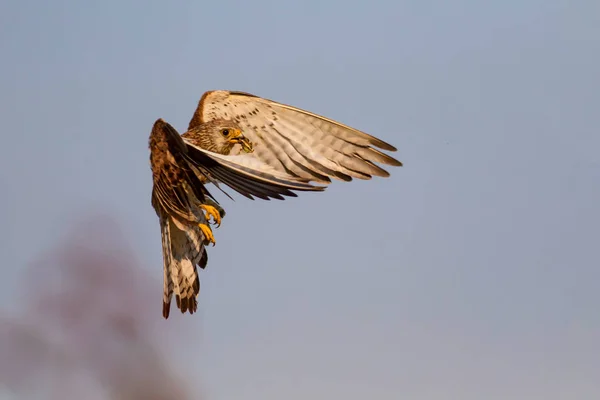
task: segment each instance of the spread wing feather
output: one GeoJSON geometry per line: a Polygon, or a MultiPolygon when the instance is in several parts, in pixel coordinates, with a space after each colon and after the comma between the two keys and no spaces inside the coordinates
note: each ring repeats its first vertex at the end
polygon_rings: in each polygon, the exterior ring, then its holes
{"type": "Polygon", "coordinates": [[[180,135],[164,120],[160,119],[155,122],[150,136],[151,160],[153,166],[154,182],[152,194],[152,203],[155,209],[160,207],[170,213],[186,220],[195,221],[198,217],[192,211],[195,207],[194,201],[203,203],[207,196],[212,198],[212,196],[204,186],[186,161],[187,148],[180,135]]]}
{"type": "Polygon", "coordinates": [[[217,181],[225,184],[247,198],[253,199],[253,196],[266,200],[272,198],[283,200],[282,196],[297,197],[297,194],[292,191],[321,191],[325,188],[306,183],[306,180],[283,175],[256,159],[246,155],[232,156],[222,155],[205,150],[194,145],[188,143],[188,156],[191,162],[204,176],[208,176],[217,181]]]}
{"type": "MultiPolygon", "coordinates": [[[[375,164],[376,162],[392,166],[402,166],[401,162],[375,148],[390,151],[396,151],[395,147],[373,136],[319,115],[291,106],[245,93],[219,90],[206,92],[203,96],[189,125],[189,130],[204,122],[216,119],[233,119],[242,127],[244,134],[254,145],[254,151],[249,156],[257,159],[279,172],[288,176],[321,183],[331,183],[330,178],[349,181],[354,178],[369,179],[373,176],[387,177],[390,173],[375,164]]],[[[237,163],[237,158],[230,162],[237,163]]]]}
{"type": "MultiPolygon", "coordinates": [[[[280,172],[266,164],[262,160],[244,155],[235,156],[223,155],[206,150],[187,142],[187,150],[182,156],[189,170],[193,171],[192,175],[197,176],[196,170],[200,171],[202,175],[217,182],[222,182],[246,197],[252,199],[252,196],[267,200],[273,198],[282,200],[284,196],[297,197],[291,190],[302,191],[321,191],[325,188],[307,183],[307,179],[290,176],[280,172]]],[[[169,137],[176,136],[185,141],[169,123],[163,121],[164,129],[169,132],[169,137]]],[[[194,186],[204,187],[199,181],[194,186]]]]}

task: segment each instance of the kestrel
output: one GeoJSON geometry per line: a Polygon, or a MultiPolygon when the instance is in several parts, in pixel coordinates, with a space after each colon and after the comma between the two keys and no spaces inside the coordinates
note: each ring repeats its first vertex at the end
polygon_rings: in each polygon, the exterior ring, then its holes
{"type": "MultiPolygon", "coordinates": [[[[164,120],[160,119],[155,122],[149,138],[150,162],[153,178],[152,205],[159,219],[162,239],[164,280],[163,281],[163,318],[169,318],[171,297],[175,294],[177,307],[183,312],[193,314],[197,308],[197,297],[200,286],[196,266],[205,269],[208,258],[205,246],[210,243],[215,243],[212,231],[208,224],[211,216],[218,225],[226,213],[203,185],[208,181],[216,184],[215,177],[239,191],[248,182],[253,185],[253,193],[261,198],[278,197],[282,195],[295,196],[289,189],[300,190],[323,190],[293,178],[278,178],[278,172],[264,172],[250,167],[234,168],[213,159],[220,154],[207,151],[191,149],[195,154],[195,159],[191,159],[186,145],[176,130],[164,120]]],[[[225,155],[230,152],[233,145],[239,143],[250,152],[249,142],[241,135],[241,130],[235,127],[229,121],[218,121],[208,125],[207,135],[212,135],[219,146],[212,149],[225,155]]]]}
{"type": "Polygon", "coordinates": [[[285,196],[298,196],[293,191],[323,191],[325,186],[316,186],[311,183],[329,184],[332,178],[349,182],[354,178],[369,179],[373,176],[388,177],[389,173],[374,163],[379,163],[392,166],[402,166],[401,162],[378,150],[396,151],[395,147],[375,137],[335,121],[301,109],[242,92],[217,90],[204,93],[185,133],[181,137],[172,126],[160,119],[155,124],[150,137],[151,164],[154,180],[152,203],[159,217],[163,241],[164,281],[163,316],[168,319],[171,295],[175,292],[178,309],[192,313],[196,310],[199,285],[196,265],[205,268],[207,260],[205,245],[215,240],[207,221],[212,216],[217,224],[225,213],[203,185],[223,183],[248,198],[281,199],[285,196]]]}

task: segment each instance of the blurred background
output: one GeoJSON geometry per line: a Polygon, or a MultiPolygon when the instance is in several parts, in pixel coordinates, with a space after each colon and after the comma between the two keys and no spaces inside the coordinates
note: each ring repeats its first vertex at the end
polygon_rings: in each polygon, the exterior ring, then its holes
{"type": "Polygon", "coordinates": [[[227,1],[211,2],[109,1],[9,1],[0,2],[0,112],[3,122],[0,145],[0,255],[0,399],[334,399],[600,399],[600,134],[600,1],[452,1],[227,1]],[[281,202],[250,201],[234,194],[235,203],[213,190],[227,211],[201,280],[198,314],[161,319],[162,256],[158,220],[150,204],[151,178],[147,140],[154,120],[162,117],[183,132],[204,90],[241,90],[313,111],[370,133],[395,145],[404,168],[389,169],[391,178],[332,184],[325,193],[311,193],[281,202]]]}

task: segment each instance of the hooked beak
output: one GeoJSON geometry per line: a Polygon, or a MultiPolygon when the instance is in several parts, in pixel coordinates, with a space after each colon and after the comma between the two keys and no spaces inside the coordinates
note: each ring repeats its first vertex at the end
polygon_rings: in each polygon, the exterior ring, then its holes
{"type": "Polygon", "coordinates": [[[252,142],[247,139],[246,137],[241,134],[240,135],[236,137],[229,140],[230,143],[235,144],[240,144],[242,148],[242,150],[246,153],[251,153],[254,151],[252,142]]]}

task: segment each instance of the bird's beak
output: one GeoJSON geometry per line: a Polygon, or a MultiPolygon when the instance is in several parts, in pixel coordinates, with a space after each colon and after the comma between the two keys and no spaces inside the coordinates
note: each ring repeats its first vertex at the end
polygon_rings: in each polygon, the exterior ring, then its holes
{"type": "Polygon", "coordinates": [[[241,132],[238,133],[240,134],[235,137],[230,139],[229,142],[233,144],[240,144],[242,148],[242,150],[246,153],[251,153],[254,151],[252,142],[245,137],[241,132]]]}

